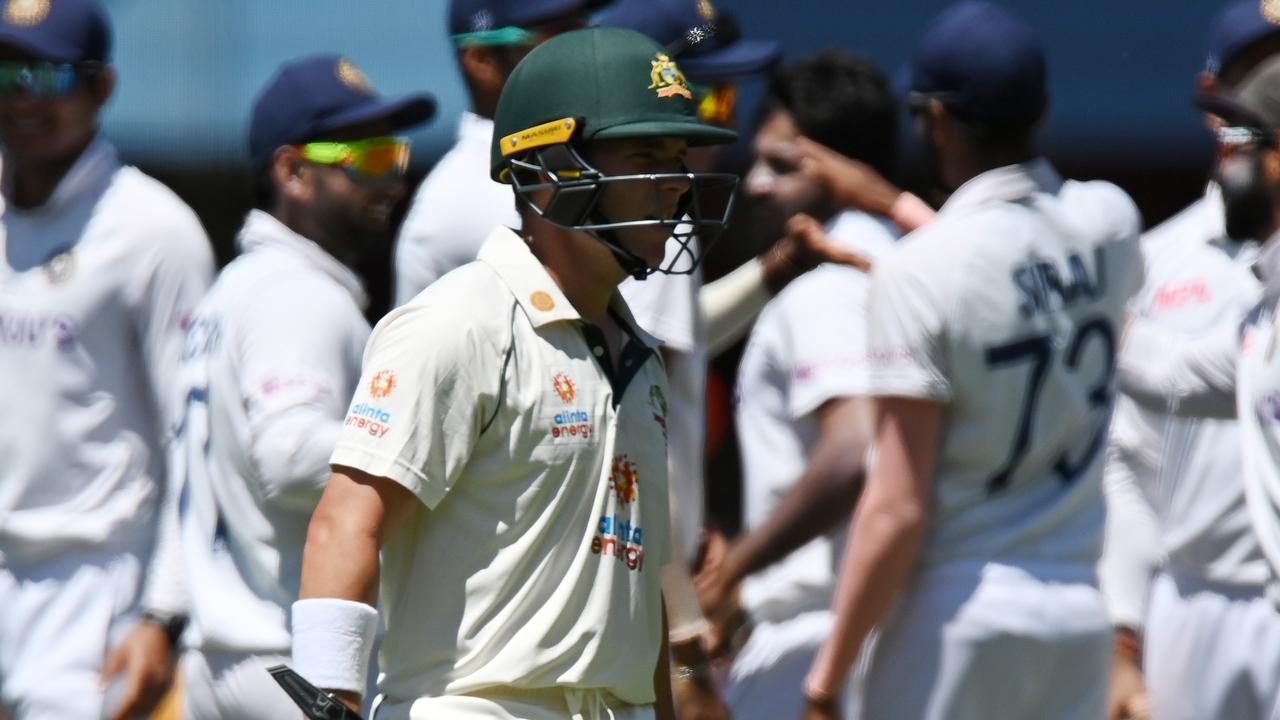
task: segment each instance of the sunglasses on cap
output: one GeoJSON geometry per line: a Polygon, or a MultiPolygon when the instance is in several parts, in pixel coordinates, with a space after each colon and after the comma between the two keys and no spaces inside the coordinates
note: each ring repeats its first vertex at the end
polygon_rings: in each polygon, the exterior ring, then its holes
{"type": "Polygon", "coordinates": [[[723,127],[731,125],[733,120],[737,101],[737,93],[735,85],[731,83],[723,83],[712,85],[699,85],[694,87],[695,95],[698,99],[697,104],[697,114],[699,119],[705,123],[723,127]]]}
{"type": "Polygon", "coordinates": [[[1237,148],[1252,145],[1267,147],[1275,147],[1275,138],[1273,134],[1258,127],[1225,125],[1215,131],[1216,140],[1218,145],[1225,148],[1237,148]]]}
{"type": "Polygon", "coordinates": [[[403,177],[408,167],[410,151],[410,144],[408,138],[390,137],[376,137],[362,140],[345,142],[315,142],[298,145],[301,155],[307,160],[314,163],[339,167],[346,171],[356,179],[397,179],[403,177]]]}
{"type": "Polygon", "coordinates": [[[49,98],[65,96],[73,90],[78,76],[87,77],[101,70],[100,63],[62,63],[5,61],[0,63],[0,98],[11,98],[23,93],[36,98],[49,98]]]}

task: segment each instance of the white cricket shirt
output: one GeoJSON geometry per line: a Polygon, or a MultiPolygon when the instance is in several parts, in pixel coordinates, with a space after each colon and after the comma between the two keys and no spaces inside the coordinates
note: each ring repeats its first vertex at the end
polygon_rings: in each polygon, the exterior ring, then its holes
{"type": "Polygon", "coordinates": [[[1130,198],[1108,183],[1063,181],[1045,159],[999,168],[974,177],[955,192],[931,224],[914,233],[873,271],[869,292],[868,385],[871,395],[928,399],[946,406],[932,489],[932,508],[922,567],[962,561],[1018,564],[1039,575],[1090,581],[1099,555],[1104,513],[1100,483],[1107,426],[1111,415],[1115,355],[1125,305],[1141,284],[1142,265],[1137,238],[1141,221],[1130,198]]]}
{"type": "MultiPolygon", "coordinates": [[[[679,524],[678,535],[682,546],[675,549],[687,565],[696,558],[704,522],[705,501],[704,468],[706,413],[707,350],[704,323],[697,298],[703,286],[700,268],[689,274],[654,273],[644,280],[627,279],[618,287],[640,327],[658,339],[667,351],[664,357],[671,391],[668,397],[669,455],[669,482],[673,504],[672,521],[679,524]]],[[[668,238],[663,266],[669,264],[680,250],[679,241],[668,238]]],[[[697,237],[691,240],[694,254],[699,252],[697,237]]]]}
{"type": "MultiPolygon", "coordinates": [[[[1116,415],[1112,425],[1107,478],[1131,478],[1154,515],[1158,530],[1158,551],[1167,570],[1177,578],[1260,587],[1268,580],[1268,568],[1249,524],[1244,495],[1241,454],[1222,450],[1241,446],[1238,427],[1235,421],[1178,417],[1130,405],[1116,415]]],[[[1224,238],[1222,201],[1215,185],[1203,197],[1186,210],[1143,236],[1142,244],[1147,274],[1145,286],[1131,305],[1131,311],[1151,323],[1188,338],[1202,337],[1221,327],[1237,327],[1260,298],[1261,285],[1250,269],[1257,256],[1257,243],[1238,244],[1224,238]]],[[[1138,543],[1131,537],[1121,536],[1108,546],[1104,564],[1135,550],[1138,543]]],[[[1109,604],[1145,608],[1146,582],[1135,585],[1128,599],[1109,597],[1109,604]]],[[[1109,510],[1118,516],[1112,526],[1120,531],[1136,522],[1129,504],[1116,502],[1109,510]]]]}
{"type": "Polygon", "coordinates": [[[662,636],[659,570],[670,557],[666,468],[666,380],[652,340],[636,328],[619,296],[611,308],[614,318],[632,330],[611,383],[603,337],[584,322],[522,240],[509,229],[495,229],[476,261],[451,273],[377,324],[364,357],[363,370],[332,463],[391,479],[412,491],[424,504],[383,547],[380,598],[387,631],[380,655],[381,689],[391,703],[464,692],[483,695],[487,688],[595,690],[627,703],[653,702],[653,670],[662,636]]]}
{"type": "Polygon", "coordinates": [[[225,268],[194,316],[181,369],[187,412],[175,445],[174,474],[185,481],[180,506],[184,557],[195,647],[246,652],[286,652],[290,649],[289,608],[297,598],[307,527],[329,473],[328,459],[335,447],[360,370],[361,355],[371,329],[361,312],[366,300],[359,278],[338,260],[267,213],[255,209],[248,216],[238,239],[242,254],[225,268]]]}
{"type": "MultiPolygon", "coordinates": [[[[774,512],[806,468],[819,431],[815,411],[828,400],[860,394],[865,384],[861,374],[866,351],[866,274],[853,268],[826,264],[795,279],[764,308],[751,331],[737,374],[735,418],[742,460],[745,531],[757,530],[774,512]]],[[[829,610],[846,529],[842,526],[816,538],[777,563],[742,580],[741,601],[754,620],[782,622],[810,610],[829,610]]],[[[860,212],[844,212],[827,225],[827,233],[844,248],[877,260],[892,250],[898,233],[889,223],[860,212]]]]}
{"type": "Polygon", "coordinates": [[[133,167],[121,165],[111,144],[98,138],[88,146],[42,207],[22,210],[9,201],[9,177],[4,180],[5,206],[0,212],[0,241],[5,257],[0,266],[0,394],[14,407],[0,419],[0,562],[28,564],[68,552],[91,550],[144,552],[155,536],[155,514],[163,483],[162,436],[178,413],[176,369],[181,351],[184,323],[211,280],[213,261],[209,242],[195,214],[170,190],[133,167]]]}
{"type": "Polygon", "coordinates": [[[403,305],[446,273],[476,258],[481,246],[495,227],[519,228],[521,223],[510,186],[494,182],[489,175],[493,121],[465,111],[460,118],[456,143],[437,163],[417,190],[399,232],[395,252],[395,305],[403,305]]]}

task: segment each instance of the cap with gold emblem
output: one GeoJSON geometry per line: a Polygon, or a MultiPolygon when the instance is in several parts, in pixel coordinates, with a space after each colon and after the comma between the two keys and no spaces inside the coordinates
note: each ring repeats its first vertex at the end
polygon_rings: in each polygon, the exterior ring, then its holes
{"type": "Polygon", "coordinates": [[[686,172],[608,176],[588,163],[582,150],[592,141],[657,137],[682,138],[691,146],[732,142],[736,133],[702,123],[697,117],[693,94],[681,69],[658,43],[638,32],[620,28],[591,28],[558,35],[533,50],[511,73],[496,108],[491,163],[493,179],[512,184],[520,202],[554,224],[590,233],[610,248],[628,273],[641,278],[654,271],[692,272],[697,260],[670,267],[652,268],[622,248],[612,232],[625,226],[660,225],[671,227],[672,237],[691,250],[690,238],[697,234],[705,247],[726,224],[738,177],[728,174],[686,172]],[[679,212],[672,218],[605,218],[596,201],[601,187],[613,183],[633,183],[636,191],[651,191],[647,184],[678,180],[690,186],[679,212]],[[554,191],[545,207],[532,204],[531,193],[545,189],[554,191]]]}
{"type": "Polygon", "coordinates": [[[1267,37],[1280,34],[1280,0],[1234,0],[1223,5],[1210,25],[1207,45],[1206,72],[1218,76],[1235,60],[1245,55],[1244,51],[1267,37]]]}
{"type": "Polygon", "coordinates": [[[0,44],[15,47],[39,60],[60,63],[107,62],[110,52],[110,29],[103,11],[95,0],[0,0],[0,44]]]}
{"type": "Polygon", "coordinates": [[[334,54],[320,54],[285,63],[257,97],[251,118],[249,136],[250,155],[255,166],[260,165],[280,146],[315,140],[330,132],[370,121],[387,120],[391,132],[421,124],[434,115],[436,103],[430,95],[422,94],[393,99],[380,96],[363,73],[348,58],[334,54]]]}
{"type": "Polygon", "coordinates": [[[782,50],[776,41],[744,38],[735,16],[713,4],[712,0],[619,0],[609,6],[596,17],[596,25],[611,27],[623,27],[639,31],[664,45],[670,55],[676,59],[692,81],[699,83],[723,82],[764,71],[779,59],[782,50]]]}

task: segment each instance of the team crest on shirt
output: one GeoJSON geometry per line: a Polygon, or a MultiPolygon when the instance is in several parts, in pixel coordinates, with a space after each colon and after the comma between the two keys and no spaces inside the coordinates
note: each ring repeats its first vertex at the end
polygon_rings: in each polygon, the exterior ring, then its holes
{"type": "Polygon", "coordinates": [[[553,389],[562,401],[569,404],[576,396],[576,389],[572,380],[563,373],[557,373],[553,378],[553,389]]]}
{"type": "Polygon", "coordinates": [[[647,88],[656,91],[658,98],[665,98],[678,95],[691,100],[693,97],[684,75],[666,53],[657,53],[651,63],[650,79],[651,83],[647,88]]]}
{"type": "Polygon", "coordinates": [[[31,27],[44,21],[50,12],[51,0],[10,0],[5,7],[4,16],[7,23],[23,27],[31,27]]]}
{"type": "Polygon", "coordinates": [[[397,380],[395,373],[389,370],[380,370],[371,378],[369,389],[369,393],[372,398],[381,399],[389,397],[396,386],[397,380]]]}
{"type": "Polygon", "coordinates": [[[43,269],[46,279],[53,284],[61,284],[72,276],[75,266],[74,256],[71,250],[67,250],[54,255],[44,264],[43,269]]]}
{"type": "Polygon", "coordinates": [[[664,438],[667,438],[667,434],[668,430],[667,426],[668,404],[663,391],[659,385],[652,384],[649,393],[649,402],[654,421],[661,427],[664,438]]]}

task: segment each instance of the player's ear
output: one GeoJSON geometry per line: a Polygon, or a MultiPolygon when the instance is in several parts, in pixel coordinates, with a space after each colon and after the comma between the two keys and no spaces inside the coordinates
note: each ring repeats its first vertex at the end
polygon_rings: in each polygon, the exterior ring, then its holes
{"type": "Polygon", "coordinates": [[[100,110],[106,103],[114,91],[117,76],[113,66],[107,65],[97,72],[88,77],[87,84],[90,94],[96,108],[100,110]]]}
{"type": "MultiPolygon", "coordinates": [[[[1280,187],[1280,149],[1276,146],[1264,150],[1262,157],[1262,166],[1265,179],[1268,186],[1272,188],[1280,187]]],[[[1280,133],[1273,133],[1277,136],[1277,141],[1280,141],[1280,133]]]]}
{"type": "Polygon", "coordinates": [[[297,203],[307,201],[311,194],[311,188],[306,171],[306,163],[296,147],[287,144],[276,149],[271,158],[271,175],[279,197],[297,203]]]}
{"type": "Polygon", "coordinates": [[[1202,69],[1196,76],[1196,88],[1199,92],[1206,93],[1213,93],[1218,89],[1219,83],[1216,75],[1202,69]]]}
{"type": "Polygon", "coordinates": [[[505,67],[494,48],[486,47],[467,47],[459,50],[458,55],[459,64],[463,74],[473,84],[488,88],[501,88],[505,82],[507,73],[505,67]]]}

